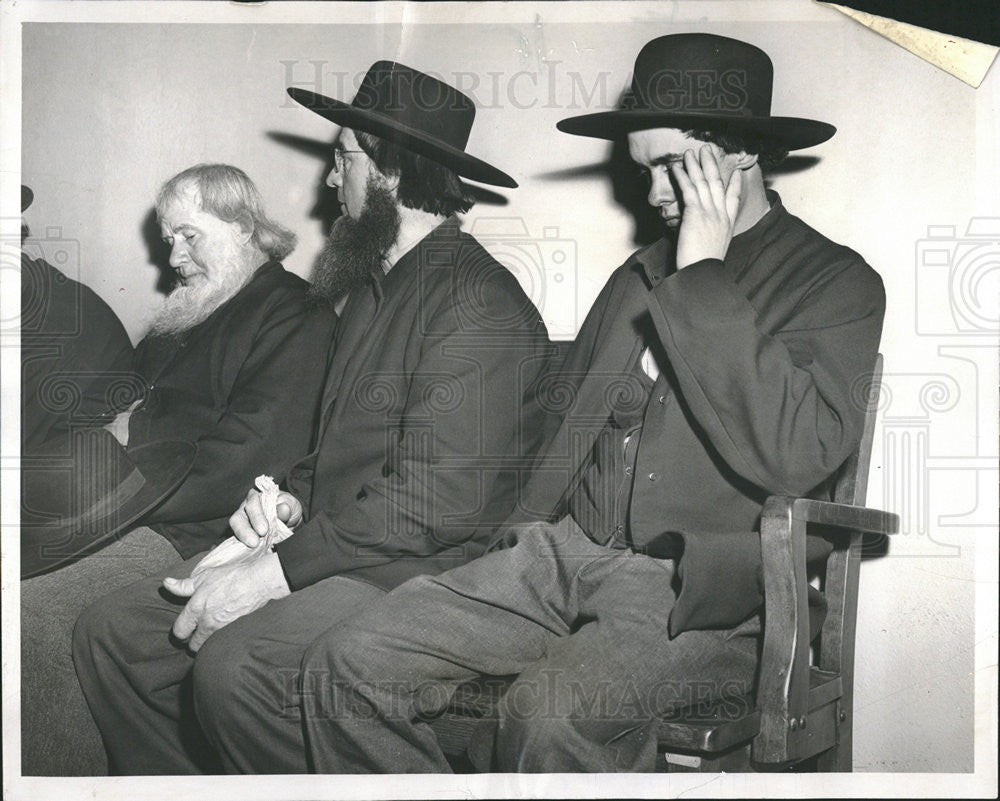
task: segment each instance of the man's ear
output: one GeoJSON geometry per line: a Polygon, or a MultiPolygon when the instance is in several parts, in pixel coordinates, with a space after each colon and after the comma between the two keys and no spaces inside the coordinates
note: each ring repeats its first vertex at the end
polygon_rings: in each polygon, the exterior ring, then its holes
{"type": "Polygon", "coordinates": [[[400,183],[400,174],[396,173],[386,174],[379,172],[380,177],[382,178],[383,184],[395,197],[400,183]]]}
{"type": "Polygon", "coordinates": [[[252,217],[248,211],[243,211],[239,216],[235,222],[239,226],[240,232],[238,238],[241,244],[246,245],[251,241],[255,229],[252,217]]]}
{"type": "Polygon", "coordinates": [[[752,167],[758,163],[759,156],[756,154],[749,154],[743,151],[738,152],[740,153],[732,154],[735,158],[734,166],[738,169],[746,170],[752,167]]]}

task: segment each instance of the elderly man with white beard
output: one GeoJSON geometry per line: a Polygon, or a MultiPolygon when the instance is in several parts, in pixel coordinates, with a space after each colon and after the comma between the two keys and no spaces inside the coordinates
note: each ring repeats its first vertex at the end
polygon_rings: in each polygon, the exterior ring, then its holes
{"type": "Polygon", "coordinates": [[[104,772],[104,756],[74,673],[71,656],[72,625],[83,609],[102,595],[215,545],[229,534],[228,518],[258,474],[282,477],[310,445],[336,318],[329,304],[309,295],[309,283],[284,269],[280,261],[294,249],[295,235],[266,216],[257,188],[242,170],[224,164],[201,164],[185,170],[164,183],[156,201],[156,213],[179,283],[165,300],[136,351],[134,369],[142,384],[142,395],[130,411],[119,414],[109,428],[129,452],[160,440],[187,440],[198,444],[194,465],[179,487],[128,531],[75,563],[22,582],[22,766],[25,775],[78,775],[104,772]]]}
{"type": "Polygon", "coordinates": [[[309,283],[284,269],[279,261],[294,249],[295,235],[266,217],[256,187],[242,171],[224,164],[193,166],[170,179],[161,189],[155,205],[163,239],[170,248],[170,263],[178,276],[178,286],[167,296],[145,339],[137,346],[135,367],[145,383],[145,393],[134,410],[118,415],[113,432],[129,448],[160,438],[189,439],[198,443],[196,462],[181,487],[141,521],[158,531],[184,559],[212,546],[229,533],[227,519],[257,475],[265,473],[281,478],[308,447],[314,426],[335,319],[329,305],[309,296],[309,283]]]}

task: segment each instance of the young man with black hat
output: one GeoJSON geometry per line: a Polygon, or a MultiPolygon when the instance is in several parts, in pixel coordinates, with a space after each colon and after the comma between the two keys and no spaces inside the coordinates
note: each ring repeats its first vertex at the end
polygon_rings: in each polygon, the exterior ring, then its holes
{"type": "MultiPolygon", "coordinates": [[[[444,708],[460,684],[476,675],[518,676],[503,698],[488,747],[476,749],[483,769],[544,772],[652,770],[656,759],[656,719],[676,708],[752,690],[760,629],[760,543],[756,528],[767,495],[821,493],[824,483],[857,446],[865,412],[851,394],[873,369],[885,306],[881,280],[859,255],[826,239],[784,209],[778,196],[765,188],[760,163],[829,139],[835,128],[822,122],[770,116],[772,68],[766,53],[751,45],[718,35],[682,34],[653,39],[637,56],[631,100],[622,110],[563,120],[558,128],[572,134],[627,139],[631,156],[647,174],[650,204],[659,209],[666,228],[662,239],[632,256],[613,274],[587,317],[559,378],[563,405],[551,401],[550,435],[516,515],[498,533],[496,548],[467,566],[407,583],[309,648],[298,676],[309,765],[318,772],[443,772],[450,769],[425,718],[444,708]]],[[[811,557],[823,555],[823,541],[810,542],[811,557]]],[[[263,739],[245,749],[268,749],[263,739]]]]}
{"type": "Polygon", "coordinates": [[[240,751],[252,738],[263,737],[273,744],[265,770],[295,772],[307,770],[289,674],[294,674],[307,647],[324,632],[415,575],[441,572],[481,554],[492,532],[510,513],[539,429],[533,390],[551,351],[544,324],[513,276],[460,228],[456,214],[472,206],[458,176],[499,186],[517,186],[508,175],[464,151],[476,113],[472,101],[447,84],[397,63],[377,62],[368,72],[352,104],[291,88],[290,96],[341,127],[327,184],[336,189],[342,211],[320,260],[313,291],[335,303],[340,314],[312,451],[293,467],[272,509],[252,489],[229,523],[249,553],[271,529],[277,514],[295,534],[250,562],[228,563],[190,576],[199,556],[101,601],[80,617],[74,637],[77,671],[117,773],[187,773],[213,769],[251,770],[240,751]],[[215,749],[205,743],[195,716],[195,707],[215,749]]]}

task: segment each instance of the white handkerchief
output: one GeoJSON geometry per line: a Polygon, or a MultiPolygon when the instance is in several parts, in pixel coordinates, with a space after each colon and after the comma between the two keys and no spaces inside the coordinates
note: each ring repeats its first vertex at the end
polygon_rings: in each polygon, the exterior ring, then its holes
{"type": "Polygon", "coordinates": [[[233,535],[211,550],[196,566],[190,575],[193,577],[207,569],[223,566],[234,566],[253,562],[270,552],[275,544],[289,537],[293,532],[277,517],[277,498],[280,490],[272,477],[265,475],[256,477],[255,486],[261,492],[263,509],[268,523],[268,530],[253,548],[246,546],[233,535]]]}

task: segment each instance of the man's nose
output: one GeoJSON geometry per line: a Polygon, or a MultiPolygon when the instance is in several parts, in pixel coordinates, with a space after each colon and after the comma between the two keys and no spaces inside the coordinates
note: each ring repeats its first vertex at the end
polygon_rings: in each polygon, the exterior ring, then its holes
{"type": "Polygon", "coordinates": [[[334,166],[329,173],[326,179],[326,185],[332,188],[339,188],[342,184],[342,176],[339,170],[334,166]]]}
{"type": "Polygon", "coordinates": [[[176,239],[171,248],[169,264],[175,269],[188,261],[188,253],[186,245],[182,240],[176,239]]]}
{"type": "Polygon", "coordinates": [[[650,177],[650,188],[647,199],[649,204],[654,207],[666,204],[673,204],[676,200],[676,193],[672,182],[667,171],[655,170],[650,177]]]}

